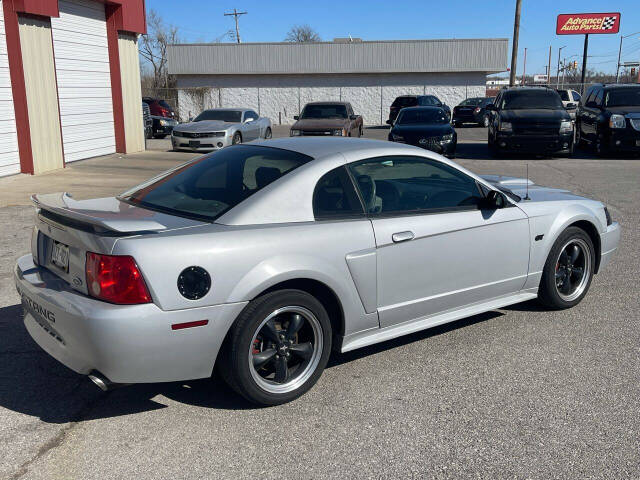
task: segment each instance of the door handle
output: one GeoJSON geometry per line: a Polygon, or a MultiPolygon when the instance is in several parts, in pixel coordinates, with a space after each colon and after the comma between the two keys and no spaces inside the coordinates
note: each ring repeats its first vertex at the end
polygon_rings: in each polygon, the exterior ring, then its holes
{"type": "Polygon", "coordinates": [[[414,237],[414,233],[411,231],[405,231],[401,232],[393,233],[392,238],[393,242],[396,243],[412,240],[414,237]]]}

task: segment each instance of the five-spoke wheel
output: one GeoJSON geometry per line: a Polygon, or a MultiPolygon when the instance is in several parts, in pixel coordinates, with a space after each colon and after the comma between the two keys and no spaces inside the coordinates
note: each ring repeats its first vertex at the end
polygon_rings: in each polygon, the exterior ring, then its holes
{"type": "Polygon", "coordinates": [[[595,251],[590,236],[582,229],[574,226],[566,229],[558,238],[552,247],[546,261],[539,289],[539,299],[547,306],[558,309],[571,307],[579,303],[586,293],[590,285],[594,273],[595,257],[595,251]]]}
{"type": "Polygon", "coordinates": [[[252,402],[262,405],[274,405],[291,401],[306,392],[319,378],[328,360],[331,349],[332,329],[326,309],[314,296],[300,290],[287,289],[272,292],[259,297],[250,302],[241,313],[231,329],[216,366],[217,370],[234,390],[252,402]]]}

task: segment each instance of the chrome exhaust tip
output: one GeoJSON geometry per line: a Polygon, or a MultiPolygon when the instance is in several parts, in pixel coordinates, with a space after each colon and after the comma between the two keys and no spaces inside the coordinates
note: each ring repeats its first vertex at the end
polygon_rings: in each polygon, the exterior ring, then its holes
{"type": "Polygon", "coordinates": [[[109,379],[97,371],[93,371],[87,376],[91,381],[103,391],[109,391],[123,386],[130,385],[128,384],[111,382],[109,379]]]}

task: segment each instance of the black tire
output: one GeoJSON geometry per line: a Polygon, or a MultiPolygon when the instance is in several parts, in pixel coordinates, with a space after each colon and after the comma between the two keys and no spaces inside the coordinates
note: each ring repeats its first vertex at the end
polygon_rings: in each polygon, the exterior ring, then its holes
{"type": "Polygon", "coordinates": [[[242,136],[240,132],[236,132],[233,136],[232,139],[232,145],[238,144],[242,143],[242,136]]]}
{"type": "Polygon", "coordinates": [[[358,132],[358,138],[362,137],[363,135],[363,128],[364,127],[360,126],[358,132]]]}
{"type": "Polygon", "coordinates": [[[461,124],[463,123],[456,121],[453,122],[454,127],[459,128],[463,125],[461,124]]]}
{"type": "MultiPolygon", "coordinates": [[[[595,265],[595,250],[589,235],[579,227],[569,227],[559,235],[550,251],[544,267],[539,289],[538,298],[543,305],[553,309],[564,309],[573,307],[579,303],[588,291],[593,277],[595,265]],[[569,242],[577,242],[584,247],[584,251],[581,255],[588,255],[588,259],[584,258],[584,274],[586,278],[581,277],[575,294],[579,288],[580,292],[575,298],[564,298],[558,290],[562,288],[556,284],[560,280],[557,275],[565,275],[563,283],[566,279],[567,269],[560,269],[562,251],[569,242]]],[[[569,268],[569,278],[576,279],[569,268]]],[[[574,272],[577,267],[573,266],[574,272]]]]}
{"type": "Polygon", "coordinates": [[[271,139],[272,137],[272,131],[270,127],[267,127],[267,129],[265,131],[264,139],[271,139]]]}
{"type": "Polygon", "coordinates": [[[595,153],[600,157],[607,157],[609,154],[609,150],[605,143],[604,144],[602,136],[598,134],[594,144],[595,153]]]}
{"type": "Polygon", "coordinates": [[[154,137],[152,138],[157,139],[163,139],[168,135],[164,134],[156,134],[152,136],[154,137]]]}
{"type": "MultiPolygon", "coordinates": [[[[289,402],[302,395],[314,385],[324,370],[331,352],[332,328],[327,312],[321,303],[313,296],[300,290],[288,289],[268,293],[251,301],[239,315],[226,338],[216,369],[231,388],[252,403],[265,406],[276,405],[289,402]],[[279,309],[292,307],[297,308],[301,307],[311,313],[317,322],[316,326],[321,337],[321,348],[313,349],[313,355],[300,374],[282,384],[271,381],[277,386],[300,378],[306,378],[295,389],[281,393],[268,392],[254,377],[258,372],[250,365],[248,354],[254,347],[257,336],[265,327],[260,327],[266,319],[279,309]]],[[[278,347],[273,346],[269,349],[280,352],[278,347]]],[[[279,362],[277,354],[272,363],[279,362]]],[[[283,328],[276,332],[289,332],[283,328]]],[[[295,355],[285,362],[295,360],[295,355]]],[[[304,366],[307,359],[298,365],[304,366]]],[[[271,340],[266,339],[265,345],[271,340]]]]}

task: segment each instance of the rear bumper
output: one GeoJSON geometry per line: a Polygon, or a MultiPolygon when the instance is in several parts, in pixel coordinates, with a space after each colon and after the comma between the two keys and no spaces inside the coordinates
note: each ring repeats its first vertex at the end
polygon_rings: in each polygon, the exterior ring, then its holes
{"type": "Polygon", "coordinates": [[[154,304],[124,306],[98,301],[69,288],[66,282],[47,270],[33,264],[31,255],[19,258],[14,271],[15,283],[25,309],[24,323],[29,333],[40,347],[63,364],[80,374],[87,374],[94,370],[101,372],[111,381],[117,383],[141,383],[175,381],[210,377],[220,346],[228,329],[247,302],[219,305],[194,309],[163,311],[154,304]],[[173,324],[207,319],[209,324],[200,327],[171,330],[173,324]]]}
{"type": "Polygon", "coordinates": [[[618,247],[620,239],[621,231],[620,226],[617,222],[613,222],[601,236],[601,257],[599,265],[598,272],[607,266],[618,247]]]}

